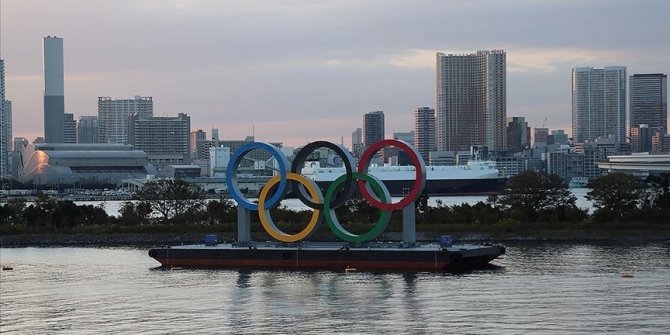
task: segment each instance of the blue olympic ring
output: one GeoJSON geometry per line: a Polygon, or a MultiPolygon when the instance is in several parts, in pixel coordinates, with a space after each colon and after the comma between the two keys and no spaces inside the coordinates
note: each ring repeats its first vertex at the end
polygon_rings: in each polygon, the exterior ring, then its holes
{"type": "Polygon", "coordinates": [[[237,150],[230,159],[226,172],[226,181],[229,192],[238,205],[246,209],[253,211],[258,211],[258,204],[252,202],[242,195],[237,182],[237,168],[245,155],[251,151],[257,149],[269,152],[275,159],[278,163],[279,172],[280,176],[280,180],[277,191],[267,201],[266,208],[270,208],[279,204],[286,194],[288,181],[286,177],[287,173],[287,168],[290,166],[286,157],[280,150],[273,145],[263,142],[251,142],[244,145],[237,150]]]}

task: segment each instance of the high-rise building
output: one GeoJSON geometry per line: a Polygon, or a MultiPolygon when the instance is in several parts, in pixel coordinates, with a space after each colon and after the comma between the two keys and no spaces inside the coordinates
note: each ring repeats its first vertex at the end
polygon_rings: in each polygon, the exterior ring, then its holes
{"type": "Polygon", "coordinates": [[[473,54],[451,54],[437,53],[436,58],[437,65],[436,84],[436,145],[438,151],[446,151],[469,150],[470,146],[486,146],[491,150],[500,151],[506,149],[506,53],[502,50],[492,50],[490,51],[479,51],[473,54]]]}
{"type": "Polygon", "coordinates": [[[667,97],[668,93],[667,86],[667,74],[657,73],[655,74],[635,74],[630,77],[630,129],[646,123],[650,128],[661,127],[664,133],[667,133],[668,111],[667,97]]]}
{"type": "Polygon", "coordinates": [[[550,135],[547,136],[547,145],[557,144],[562,145],[567,145],[568,143],[568,136],[565,132],[564,130],[552,130],[550,135]]]}
{"type": "Polygon", "coordinates": [[[670,134],[660,134],[660,132],[659,131],[652,139],[652,153],[658,154],[662,153],[666,153],[670,154],[670,134]]]}
{"type": "MultiPolygon", "coordinates": [[[[383,161],[389,163],[393,165],[411,165],[412,163],[407,153],[403,151],[399,148],[391,147],[387,147],[383,149],[383,161]]],[[[415,147],[415,143],[414,140],[415,136],[415,132],[413,131],[395,131],[391,134],[393,139],[403,141],[412,146],[415,147]]]]}
{"type": "Polygon", "coordinates": [[[43,52],[44,90],[44,136],[46,143],[64,143],[64,115],[65,111],[64,102],[64,71],[63,48],[63,39],[53,36],[48,36],[43,39],[43,52]]]}
{"type": "Polygon", "coordinates": [[[8,151],[9,142],[6,142],[6,136],[7,128],[6,130],[5,108],[5,81],[4,64],[4,60],[0,59],[0,178],[4,178],[5,176],[9,174],[9,169],[7,157],[8,157],[8,151]]]}
{"type": "Polygon", "coordinates": [[[351,146],[351,150],[354,154],[354,155],[358,156],[363,153],[364,148],[362,136],[362,130],[361,128],[357,128],[352,132],[351,146]]]}
{"type": "Polygon", "coordinates": [[[548,141],[549,129],[544,127],[540,127],[542,128],[535,128],[534,131],[534,147],[542,146],[546,146],[548,141]]]}
{"type": "Polygon", "coordinates": [[[149,118],[153,116],[153,102],[152,97],[135,96],[134,99],[113,99],[109,97],[98,97],[98,136],[100,143],[117,144],[128,144],[128,117],[131,115],[136,115],[140,118],[149,118]]]}
{"type": "Polygon", "coordinates": [[[4,132],[4,143],[6,144],[7,152],[12,151],[10,145],[12,142],[13,137],[12,120],[12,101],[4,100],[2,104],[2,125],[4,132]]]}
{"type": "Polygon", "coordinates": [[[191,131],[190,140],[191,160],[202,159],[209,159],[209,148],[215,145],[213,140],[208,140],[206,132],[201,129],[195,131],[191,131]]]}
{"type": "Polygon", "coordinates": [[[415,144],[414,140],[415,136],[415,132],[413,130],[411,131],[394,131],[392,137],[393,139],[403,141],[407,143],[412,146],[416,145],[415,144]]]}
{"type": "Polygon", "coordinates": [[[200,140],[196,142],[196,146],[195,151],[191,149],[192,154],[196,156],[192,157],[192,161],[195,160],[205,160],[210,159],[209,153],[210,154],[209,148],[214,147],[214,141],[210,140],[200,140]]]}
{"type": "Polygon", "coordinates": [[[189,139],[190,131],[190,117],[183,113],[179,113],[177,117],[143,117],[138,114],[129,116],[128,139],[128,144],[133,145],[135,149],[144,151],[147,155],[150,163],[157,167],[161,167],[167,165],[177,165],[190,164],[190,143],[189,139]]]}
{"type": "Polygon", "coordinates": [[[73,114],[69,113],[64,113],[64,143],[77,143],[77,124],[73,114]]]}
{"type": "Polygon", "coordinates": [[[530,145],[530,129],[524,117],[507,117],[507,147],[509,151],[516,152],[521,152],[526,146],[530,145]]]}
{"type": "Polygon", "coordinates": [[[665,133],[661,126],[651,127],[646,124],[641,124],[630,128],[630,136],[631,152],[635,153],[644,152],[653,152],[653,142],[654,137],[660,138],[665,133]]]}
{"type": "Polygon", "coordinates": [[[207,139],[206,132],[201,129],[199,129],[195,131],[191,131],[190,136],[190,141],[191,159],[196,159],[197,157],[197,143],[200,141],[206,141],[207,139]]]}
{"type": "Polygon", "coordinates": [[[211,138],[212,142],[212,144],[214,147],[218,147],[219,145],[220,140],[219,133],[219,129],[217,128],[212,128],[211,138]]]}
{"type": "Polygon", "coordinates": [[[436,150],[435,127],[435,109],[428,107],[418,107],[414,113],[414,144],[418,152],[423,158],[425,162],[429,162],[429,153],[436,150]]]}
{"type": "Polygon", "coordinates": [[[98,116],[80,116],[79,121],[77,127],[77,143],[99,143],[98,134],[98,116]]]}
{"type": "Polygon", "coordinates": [[[612,135],[617,142],[625,142],[626,134],[627,82],[626,67],[622,66],[611,66],[603,68],[581,67],[572,69],[572,133],[575,143],[582,143],[586,141],[593,141],[599,137],[607,137],[612,135]]]}
{"type": "Polygon", "coordinates": [[[365,148],[369,147],[370,145],[383,139],[384,139],[385,130],[384,115],[383,111],[375,111],[364,114],[364,125],[363,130],[364,144],[365,148]]]}

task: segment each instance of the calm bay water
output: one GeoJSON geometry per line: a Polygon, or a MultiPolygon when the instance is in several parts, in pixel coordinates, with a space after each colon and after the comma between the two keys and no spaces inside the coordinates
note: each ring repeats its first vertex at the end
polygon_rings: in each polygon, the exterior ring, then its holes
{"type": "Polygon", "coordinates": [[[663,243],[642,244],[518,243],[507,245],[507,255],[493,262],[492,268],[464,273],[360,273],[205,270],[156,270],[157,263],[142,249],[84,248],[32,248],[0,249],[0,263],[14,270],[0,272],[0,332],[27,334],[60,333],[331,333],[452,333],[457,334],[582,333],[659,334],[670,330],[670,241],[663,243]],[[620,272],[627,272],[635,277],[623,278],[620,272]]]}

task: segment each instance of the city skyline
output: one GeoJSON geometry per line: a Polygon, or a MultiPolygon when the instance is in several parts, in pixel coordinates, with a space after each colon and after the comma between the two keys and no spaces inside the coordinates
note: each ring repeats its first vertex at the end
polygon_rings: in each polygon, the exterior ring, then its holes
{"type": "Polygon", "coordinates": [[[95,114],[98,96],[123,98],[138,95],[155,97],[155,116],[174,116],[181,112],[191,115],[192,129],[218,128],[222,139],[242,138],[253,133],[258,140],[280,141],[293,146],[320,139],[338,142],[361,125],[361,115],[371,110],[384,110],[387,138],[394,131],[410,131],[413,127],[413,111],[420,106],[435,108],[435,53],[470,53],[479,50],[502,49],[507,52],[507,116],[524,116],[531,127],[538,127],[548,117],[547,128],[570,130],[570,70],[575,67],[625,65],[630,75],[641,73],[670,73],[669,46],[665,42],[670,36],[663,17],[670,7],[667,1],[651,1],[641,4],[626,2],[570,2],[537,4],[528,1],[448,3],[439,1],[416,4],[397,2],[282,3],[181,1],[169,2],[85,2],[49,3],[11,0],[2,1],[0,57],[5,60],[7,99],[14,102],[14,136],[32,139],[43,134],[36,120],[42,120],[43,79],[41,64],[41,38],[52,35],[64,38],[65,70],[65,111],[78,117],[95,114]],[[564,23],[565,16],[572,18],[569,26],[564,23]]]}

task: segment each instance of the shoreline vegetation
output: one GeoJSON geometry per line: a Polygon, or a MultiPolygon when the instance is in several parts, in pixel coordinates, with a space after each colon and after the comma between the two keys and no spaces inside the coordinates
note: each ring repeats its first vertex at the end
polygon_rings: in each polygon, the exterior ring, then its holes
{"type": "MultiPolygon", "coordinates": [[[[428,196],[421,196],[416,202],[416,236],[419,243],[436,242],[441,235],[452,235],[457,242],[503,241],[670,241],[670,175],[652,176],[643,181],[629,175],[614,173],[590,181],[587,197],[594,205],[594,211],[590,213],[575,206],[576,199],[567,186],[558,176],[528,171],[510,179],[498,195],[490,196],[486,202],[449,206],[438,203],[434,206],[428,206],[428,196]]],[[[134,194],[134,200],[123,203],[118,216],[109,216],[101,206],[77,205],[72,200],[59,200],[44,194],[38,194],[33,204],[21,198],[13,198],[0,207],[0,247],[47,246],[151,246],[201,243],[205,234],[217,234],[220,240],[230,242],[237,238],[237,209],[232,201],[224,198],[206,202],[200,188],[181,179],[152,181],[134,194]]],[[[347,230],[355,234],[360,234],[370,230],[376,223],[381,212],[359,197],[353,197],[336,210],[336,214],[347,230]]],[[[274,222],[285,232],[292,234],[302,230],[312,214],[312,210],[289,210],[283,206],[270,211],[274,222]]],[[[402,211],[392,212],[390,223],[384,233],[374,241],[397,241],[402,239],[402,211]]],[[[252,239],[258,241],[272,240],[261,225],[257,213],[252,213],[252,239]]],[[[324,222],[308,241],[337,241],[324,222]]]]}

